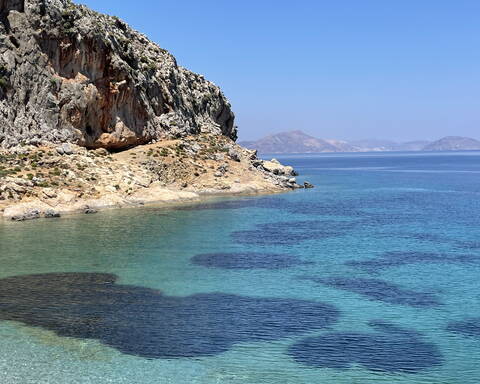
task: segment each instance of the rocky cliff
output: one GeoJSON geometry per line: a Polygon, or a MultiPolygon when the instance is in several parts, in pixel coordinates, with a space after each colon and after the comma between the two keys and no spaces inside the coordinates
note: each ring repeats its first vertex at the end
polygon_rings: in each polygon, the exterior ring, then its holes
{"type": "Polygon", "coordinates": [[[167,203],[196,200],[205,195],[269,193],[304,187],[297,184],[294,170],[275,161],[263,161],[257,158],[256,152],[241,147],[235,143],[237,134],[230,105],[218,87],[198,75],[178,66],[174,57],[117,18],[99,14],[67,0],[0,0],[0,216],[21,220],[43,217],[57,217],[62,213],[76,211],[93,212],[98,208],[135,206],[151,203],[167,203]]]}
{"type": "Polygon", "coordinates": [[[218,87],[201,76],[178,66],[173,56],[117,18],[100,14],[66,0],[0,0],[0,146],[7,148],[21,144],[33,144],[69,142],[89,148],[121,149],[165,138],[176,138],[199,133],[220,134],[236,140],[234,116],[227,100],[218,87]]]}

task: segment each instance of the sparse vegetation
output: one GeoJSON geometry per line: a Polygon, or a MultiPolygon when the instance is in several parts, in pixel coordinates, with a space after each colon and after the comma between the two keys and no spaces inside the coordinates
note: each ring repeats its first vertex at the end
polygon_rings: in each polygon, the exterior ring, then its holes
{"type": "Polygon", "coordinates": [[[0,76],[0,89],[1,87],[4,91],[7,87],[8,89],[9,82],[5,76],[0,76]]]}

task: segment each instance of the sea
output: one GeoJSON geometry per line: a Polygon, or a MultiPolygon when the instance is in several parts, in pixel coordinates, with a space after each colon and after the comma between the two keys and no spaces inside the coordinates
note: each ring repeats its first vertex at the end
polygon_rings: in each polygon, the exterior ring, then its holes
{"type": "Polygon", "coordinates": [[[104,383],[153,384],[213,383],[250,384],[478,384],[480,380],[480,152],[418,153],[386,153],[295,155],[277,157],[283,163],[292,165],[299,171],[298,181],[308,181],[316,187],[274,195],[213,199],[168,208],[153,206],[99,212],[94,215],[75,215],[18,223],[0,222],[0,383],[37,384],[104,383]]]}

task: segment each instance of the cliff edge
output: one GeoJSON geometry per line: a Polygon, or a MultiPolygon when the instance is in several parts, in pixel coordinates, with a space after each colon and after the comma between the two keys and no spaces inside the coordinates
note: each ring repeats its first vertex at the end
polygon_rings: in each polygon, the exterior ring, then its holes
{"type": "Polygon", "coordinates": [[[44,142],[68,142],[91,148],[121,149],[159,139],[177,137],[201,133],[221,134],[236,140],[233,114],[229,103],[219,88],[199,75],[178,66],[173,56],[117,18],[101,14],[67,0],[0,0],[0,142],[3,147],[11,147],[21,143],[38,145],[44,142]]]}

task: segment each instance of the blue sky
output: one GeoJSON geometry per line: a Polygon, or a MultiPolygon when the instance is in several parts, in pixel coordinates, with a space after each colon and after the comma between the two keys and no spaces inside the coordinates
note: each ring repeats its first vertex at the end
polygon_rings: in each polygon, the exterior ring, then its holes
{"type": "Polygon", "coordinates": [[[433,139],[448,135],[462,135],[480,138],[480,38],[480,1],[474,0],[255,0],[192,0],[172,1],[144,0],[135,2],[114,0],[82,0],[83,4],[101,12],[117,15],[176,56],[179,64],[204,75],[221,87],[231,102],[236,115],[241,139],[253,139],[279,131],[299,129],[319,137],[343,139],[378,138],[398,140],[433,139]]]}

